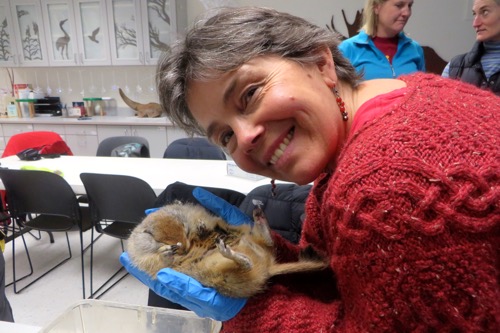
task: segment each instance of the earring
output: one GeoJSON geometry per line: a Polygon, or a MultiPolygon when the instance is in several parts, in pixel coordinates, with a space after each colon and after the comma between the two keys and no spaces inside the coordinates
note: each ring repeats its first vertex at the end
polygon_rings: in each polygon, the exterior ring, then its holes
{"type": "Polygon", "coordinates": [[[342,115],[342,119],[345,121],[349,120],[348,119],[348,114],[345,108],[345,106],[344,102],[340,96],[339,92],[338,91],[334,85],[333,91],[335,95],[336,99],[336,102],[339,107],[340,111],[342,115]]]}
{"type": "Polygon", "coordinates": [[[271,193],[272,197],[275,197],[276,195],[276,188],[275,179],[271,179],[270,184],[271,182],[271,193]]]}

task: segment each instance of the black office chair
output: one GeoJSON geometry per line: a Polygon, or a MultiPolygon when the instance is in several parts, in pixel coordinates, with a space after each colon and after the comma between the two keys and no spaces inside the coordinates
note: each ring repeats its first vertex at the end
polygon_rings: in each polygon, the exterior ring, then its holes
{"type": "MultiPolygon", "coordinates": [[[[32,274],[31,273],[20,278],[16,278],[16,260],[15,249],[16,237],[12,237],[13,263],[13,285],[15,293],[19,293],[73,257],[67,231],[79,231],[80,237],[82,280],[82,292],[85,299],[85,289],[83,232],[91,227],[89,217],[82,213],[73,190],[63,177],[52,172],[33,170],[20,170],[0,169],[0,177],[6,189],[7,206],[10,214],[24,230],[35,230],[49,232],[53,243],[52,232],[65,232],[68,249],[67,257],[20,289],[17,289],[17,283],[32,274]]],[[[33,272],[33,266],[28,251],[27,253],[28,260],[31,272],[33,272]]],[[[25,245],[24,232],[19,232],[25,245]]]]}
{"type": "Polygon", "coordinates": [[[184,138],[178,139],[169,144],[164,153],[163,158],[192,159],[203,159],[226,160],[226,156],[224,152],[221,148],[214,144],[204,137],[192,137],[188,138],[184,138]]]}
{"type": "Polygon", "coordinates": [[[149,143],[145,138],[137,136],[115,136],[104,139],[100,142],[97,149],[96,156],[107,156],[130,157],[143,157],[150,158],[149,143]]]}
{"type": "MultiPolygon", "coordinates": [[[[135,226],[142,221],[145,216],[145,210],[153,207],[156,198],[156,194],[149,184],[141,179],[134,177],[122,175],[101,174],[91,173],[82,173],[80,177],[83,183],[89,199],[90,216],[94,227],[92,231],[91,239],[94,240],[94,229],[102,235],[107,235],[119,239],[121,244],[122,251],[124,251],[123,240],[126,240],[135,226]]],[[[94,249],[94,241],[91,242],[90,267],[90,298],[99,298],[107,292],[127,275],[126,273],[118,277],[123,268],[122,266],[108,279],[103,283],[94,291],[93,279],[94,249]]]]}
{"type": "MultiPolygon", "coordinates": [[[[100,142],[97,149],[96,156],[107,157],[137,157],[150,158],[149,143],[146,138],[137,136],[115,136],[113,137],[108,137],[100,142]]],[[[88,198],[86,194],[78,196],[78,201],[83,204],[88,204],[88,198]]]]}
{"type": "Polygon", "coordinates": [[[305,202],[313,185],[300,185],[288,183],[277,183],[274,190],[275,194],[273,195],[271,190],[272,186],[270,184],[257,187],[248,193],[243,201],[238,208],[251,217],[255,206],[253,201],[258,200],[262,203],[262,207],[270,228],[291,242],[297,244],[300,238],[303,222],[305,218],[305,202]]]}

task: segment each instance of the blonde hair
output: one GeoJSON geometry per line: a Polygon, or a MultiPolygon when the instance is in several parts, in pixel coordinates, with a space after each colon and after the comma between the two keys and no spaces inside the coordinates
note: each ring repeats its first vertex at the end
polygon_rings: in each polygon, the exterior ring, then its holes
{"type": "Polygon", "coordinates": [[[377,6],[383,4],[388,0],[367,0],[364,7],[363,14],[363,19],[362,26],[360,30],[364,30],[368,35],[372,37],[376,36],[377,30],[378,20],[378,16],[375,14],[374,9],[377,6]]]}

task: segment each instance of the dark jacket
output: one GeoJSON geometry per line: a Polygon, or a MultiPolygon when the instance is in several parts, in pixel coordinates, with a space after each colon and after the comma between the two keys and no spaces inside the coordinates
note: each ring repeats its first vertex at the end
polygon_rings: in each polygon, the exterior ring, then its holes
{"type": "Polygon", "coordinates": [[[481,64],[481,58],[485,51],[482,42],[476,42],[471,50],[467,53],[456,56],[450,61],[449,70],[449,77],[454,79],[459,78],[461,81],[470,83],[483,89],[488,89],[492,91],[497,95],[500,95],[500,72],[493,74],[488,81],[481,64]]]}

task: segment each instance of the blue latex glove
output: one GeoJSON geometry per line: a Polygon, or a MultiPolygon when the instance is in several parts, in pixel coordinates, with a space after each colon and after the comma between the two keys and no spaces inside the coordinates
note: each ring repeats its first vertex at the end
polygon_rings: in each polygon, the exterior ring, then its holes
{"type": "Polygon", "coordinates": [[[193,195],[199,202],[203,206],[210,211],[216,215],[221,217],[229,224],[237,226],[247,223],[248,224],[252,224],[253,222],[249,217],[236,207],[219,197],[215,195],[210,192],[198,187],[193,190],[193,195]]]}
{"type": "MultiPolygon", "coordinates": [[[[127,253],[123,253],[120,257],[120,261],[127,271],[138,279],[159,295],[183,306],[191,310],[201,317],[207,317],[221,321],[225,321],[234,317],[243,307],[246,303],[247,299],[243,298],[234,298],[225,296],[218,293],[215,289],[203,286],[196,280],[184,274],[169,268],[161,269],[157,274],[157,279],[154,279],[145,272],[140,270],[132,264],[127,253]]],[[[194,196],[203,206],[222,218],[230,224],[235,225],[241,225],[245,223],[254,223],[251,219],[237,208],[224,200],[201,188],[196,188],[192,191],[194,196]]],[[[145,214],[150,214],[160,208],[147,209],[145,214]]]]}
{"type": "Polygon", "coordinates": [[[127,271],[159,295],[183,306],[194,312],[201,317],[208,317],[220,321],[225,321],[234,317],[245,305],[247,300],[243,298],[233,298],[222,295],[215,291],[215,289],[203,286],[196,280],[182,273],[176,271],[170,268],[161,269],[157,274],[157,279],[152,278],[149,274],[139,269],[133,265],[129,258],[128,253],[124,252],[120,257],[120,261],[127,271]]]}
{"type": "Polygon", "coordinates": [[[147,209],[145,211],[146,215],[148,215],[154,212],[159,210],[161,208],[159,207],[155,208],[153,208],[147,209]]]}

